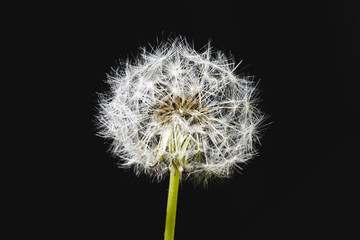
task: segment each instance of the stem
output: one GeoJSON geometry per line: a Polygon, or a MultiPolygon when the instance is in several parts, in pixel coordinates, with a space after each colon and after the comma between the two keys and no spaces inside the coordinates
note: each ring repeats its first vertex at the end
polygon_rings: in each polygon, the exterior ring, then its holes
{"type": "Polygon", "coordinates": [[[176,212],[177,206],[178,190],[180,173],[178,169],[173,165],[172,165],[171,169],[169,186],[168,197],[167,208],[166,217],[165,232],[164,236],[165,236],[164,240],[173,240],[174,238],[175,228],[176,212]]]}

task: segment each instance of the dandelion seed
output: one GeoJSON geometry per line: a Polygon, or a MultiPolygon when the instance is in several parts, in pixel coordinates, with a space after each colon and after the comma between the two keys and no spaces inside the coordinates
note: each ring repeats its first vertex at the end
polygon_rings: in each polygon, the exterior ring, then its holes
{"type": "Polygon", "coordinates": [[[108,78],[111,89],[110,93],[102,96],[98,115],[100,135],[106,138],[112,139],[112,152],[123,160],[120,166],[133,168],[137,174],[145,173],[155,177],[160,180],[168,174],[172,165],[182,172],[182,178],[190,178],[198,182],[205,182],[211,177],[229,177],[238,165],[250,159],[255,154],[254,143],[258,141],[258,129],[265,116],[256,108],[256,87],[250,77],[240,77],[236,75],[234,70],[238,67],[232,59],[226,58],[222,52],[213,50],[209,47],[199,53],[190,47],[184,38],[179,37],[172,41],[164,42],[150,52],[144,50],[140,57],[134,63],[126,62],[125,67],[114,70],[108,78]],[[183,160],[176,160],[180,155],[183,160]]]}

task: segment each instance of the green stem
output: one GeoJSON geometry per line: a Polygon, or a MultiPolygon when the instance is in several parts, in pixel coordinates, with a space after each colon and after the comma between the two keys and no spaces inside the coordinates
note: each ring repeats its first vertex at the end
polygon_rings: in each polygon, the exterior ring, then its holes
{"type": "Polygon", "coordinates": [[[174,239],[175,227],[176,214],[177,206],[178,190],[180,174],[179,170],[173,165],[172,165],[171,169],[169,186],[168,195],[167,209],[166,216],[165,232],[164,236],[165,236],[164,240],[172,240],[174,239]]]}

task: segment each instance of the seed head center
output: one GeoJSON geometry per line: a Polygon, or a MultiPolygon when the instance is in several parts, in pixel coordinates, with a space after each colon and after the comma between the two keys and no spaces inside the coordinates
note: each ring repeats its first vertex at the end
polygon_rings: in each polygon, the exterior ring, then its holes
{"type": "Polygon", "coordinates": [[[154,113],[157,117],[159,122],[162,124],[168,123],[174,115],[178,115],[188,120],[195,115],[193,114],[195,113],[199,113],[200,110],[199,105],[199,99],[192,96],[186,97],[174,96],[176,97],[169,97],[156,106],[158,107],[154,110],[154,113]]]}

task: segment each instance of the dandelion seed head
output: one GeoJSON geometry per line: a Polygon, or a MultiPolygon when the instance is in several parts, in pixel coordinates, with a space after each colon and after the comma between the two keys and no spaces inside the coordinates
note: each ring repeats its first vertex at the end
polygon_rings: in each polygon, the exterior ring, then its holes
{"type": "Polygon", "coordinates": [[[133,63],[125,62],[122,68],[114,69],[108,77],[108,82],[111,88],[108,94],[101,95],[99,105],[99,111],[97,115],[99,130],[99,135],[112,140],[111,151],[120,158],[122,167],[133,168],[136,174],[144,173],[150,175],[159,180],[168,174],[172,165],[182,172],[182,176],[193,179],[197,182],[206,182],[213,177],[230,177],[234,171],[241,164],[252,158],[256,152],[255,146],[259,139],[259,128],[264,119],[264,114],[256,107],[258,102],[256,85],[250,77],[236,75],[235,71],[236,67],[234,60],[226,57],[223,52],[213,50],[210,46],[201,52],[196,51],[186,42],[185,38],[180,37],[163,42],[149,52],[143,49],[141,55],[133,63]]]}

